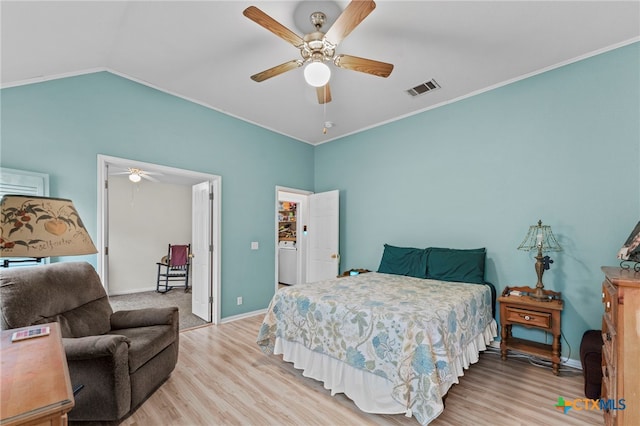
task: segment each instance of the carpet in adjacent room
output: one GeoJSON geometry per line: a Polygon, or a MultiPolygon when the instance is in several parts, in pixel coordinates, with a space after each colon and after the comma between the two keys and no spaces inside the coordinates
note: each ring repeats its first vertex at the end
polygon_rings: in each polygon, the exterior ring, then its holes
{"type": "Polygon", "coordinates": [[[180,331],[209,323],[199,317],[191,313],[191,297],[191,293],[185,293],[183,289],[175,289],[163,294],[153,291],[127,294],[123,295],[109,296],[110,302],[114,311],[164,307],[175,306],[179,307],[179,315],[180,331]]]}

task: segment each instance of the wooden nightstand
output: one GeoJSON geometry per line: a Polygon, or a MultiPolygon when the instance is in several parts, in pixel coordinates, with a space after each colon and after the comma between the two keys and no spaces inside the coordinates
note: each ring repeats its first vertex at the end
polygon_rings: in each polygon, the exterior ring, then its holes
{"type": "Polygon", "coordinates": [[[502,360],[506,360],[509,349],[543,358],[551,361],[553,373],[558,376],[559,371],[561,348],[561,312],[564,308],[560,293],[544,289],[544,294],[550,296],[550,301],[537,301],[526,295],[519,296],[509,295],[510,291],[516,290],[525,293],[531,293],[536,290],[529,287],[506,287],[502,294],[498,299],[500,306],[501,344],[500,344],[502,360]],[[553,339],[552,344],[548,344],[512,337],[512,325],[518,325],[542,330],[551,334],[553,339]]]}
{"type": "Polygon", "coordinates": [[[342,274],[338,276],[338,278],[343,277],[351,276],[352,274],[353,271],[355,273],[352,275],[358,275],[364,273],[371,272],[370,270],[364,269],[351,269],[343,272],[342,274]]]}

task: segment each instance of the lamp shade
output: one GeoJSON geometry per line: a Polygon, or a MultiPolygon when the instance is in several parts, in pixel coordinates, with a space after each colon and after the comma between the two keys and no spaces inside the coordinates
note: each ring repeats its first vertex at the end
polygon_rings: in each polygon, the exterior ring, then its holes
{"type": "Polygon", "coordinates": [[[66,199],[19,195],[4,195],[0,202],[1,213],[0,234],[0,257],[29,257],[38,258],[54,256],[81,255],[98,253],[80,217],[71,200],[66,199]]]}
{"type": "Polygon", "coordinates": [[[549,225],[542,225],[542,221],[540,220],[537,225],[530,226],[527,234],[517,250],[523,250],[528,251],[541,249],[542,252],[562,251],[562,249],[555,237],[549,225]]]}
{"type": "Polygon", "coordinates": [[[304,72],[305,81],[310,85],[314,87],[322,87],[326,85],[329,81],[331,76],[331,71],[329,67],[322,62],[315,61],[311,62],[305,67],[304,72]]]}

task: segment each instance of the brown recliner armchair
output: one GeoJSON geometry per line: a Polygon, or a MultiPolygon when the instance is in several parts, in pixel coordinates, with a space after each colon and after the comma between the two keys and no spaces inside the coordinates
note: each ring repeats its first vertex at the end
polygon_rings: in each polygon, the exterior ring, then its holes
{"type": "Polygon", "coordinates": [[[179,342],[178,308],[145,309],[113,312],[104,288],[94,268],[86,262],[67,262],[40,266],[11,268],[0,271],[0,323],[2,330],[52,322],[60,324],[72,385],[85,385],[75,397],[75,406],[69,413],[70,421],[117,422],[132,412],[167,379],[177,363],[179,342]]]}

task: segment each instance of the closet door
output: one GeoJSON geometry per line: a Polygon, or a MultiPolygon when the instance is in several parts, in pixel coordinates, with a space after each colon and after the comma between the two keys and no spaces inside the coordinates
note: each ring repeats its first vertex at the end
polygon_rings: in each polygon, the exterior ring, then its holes
{"type": "Polygon", "coordinates": [[[309,195],[309,222],[308,233],[309,249],[307,282],[314,282],[334,278],[338,275],[340,258],[339,251],[339,190],[326,192],[309,195]]]}

